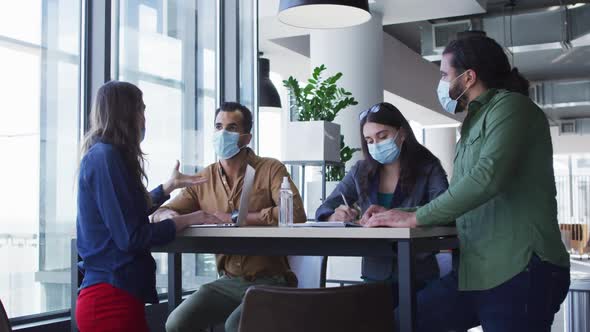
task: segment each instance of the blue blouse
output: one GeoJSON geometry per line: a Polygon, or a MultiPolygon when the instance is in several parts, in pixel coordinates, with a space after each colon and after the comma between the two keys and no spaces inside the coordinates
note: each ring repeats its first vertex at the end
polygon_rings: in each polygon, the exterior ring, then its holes
{"type": "Polygon", "coordinates": [[[142,301],[148,303],[157,303],[157,295],[155,285],[155,262],[150,252],[151,247],[168,243],[175,238],[176,231],[174,222],[170,219],[157,223],[150,223],[147,216],[170,197],[165,195],[161,185],[151,192],[152,206],[148,206],[140,184],[131,177],[118,149],[112,145],[99,142],[92,146],[81,161],[78,182],[77,243],[78,252],[83,260],[78,264],[84,275],[80,290],[99,283],[107,283],[130,293],[142,301]]]}

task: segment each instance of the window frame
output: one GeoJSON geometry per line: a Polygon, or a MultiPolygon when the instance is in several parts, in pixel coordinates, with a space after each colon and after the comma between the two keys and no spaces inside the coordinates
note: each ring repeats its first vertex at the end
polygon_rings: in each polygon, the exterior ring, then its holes
{"type": "MultiPolygon", "coordinates": [[[[113,36],[112,25],[113,19],[118,20],[114,13],[119,0],[106,0],[102,1],[80,0],[80,11],[78,76],[79,96],[78,111],[80,115],[80,121],[78,129],[78,136],[81,142],[89,127],[89,115],[92,108],[93,97],[100,86],[111,79],[118,69],[112,67],[113,57],[117,50],[118,45],[113,45],[113,36]]],[[[218,79],[216,95],[217,106],[225,100],[240,100],[239,87],[237,83],[240,79],[240,56],[249,56],[240,53],[239,45],[241,13],[238,0],[216,0],[217,24],[216,28],[217,34],[217,75],[218,79]]],[[[72,318],[75,308],[75,303],[71,308],[15,317],[8,319],[13,327],[34,324],[46,324],[57,319],[63,319],[72,318]]],[[[254,35],[256,55],[258,48],[257,36],[258,20],[257,15],[252,18],[255,25],[256,37],[254,35]]],[[[77,287],[72,287],[72,301],[77,297],[77,287]]],[[[167,299],[167,293],[158,295],[160,301],[167,299]]],[[[253,81],[257,83],[257,68],[254,68],[253,81]]],[[[191,293],[195,290],[187,290],[182,292],[183,296],[191,293]]],[[[253,12],[258,12],[258,0],[254,0],[256,8],[253,12]]],[[[21,42],[21,47],[30,47],[29,43],[21,42]]],[[[253,112],[257,111],[257,105],[253,105],[253,112]]],[[[257,64],[256,58],[253,63],[257,64]]]]}

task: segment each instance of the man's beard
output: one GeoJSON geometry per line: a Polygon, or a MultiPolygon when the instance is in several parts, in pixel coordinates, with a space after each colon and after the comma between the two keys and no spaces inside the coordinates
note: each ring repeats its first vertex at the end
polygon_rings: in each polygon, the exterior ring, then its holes
{"type": "Polygon", "coordinates": [[[457,100],[457,106],[455,110],[455,113],[459,113],[465,111],[467,107],[468,102],[465,90],[465,87],[461,85],[459,83],[453,87],[451,87],[449,91],[449,95],[453,100],[457,100]],[[456,98],[459,97],[459,99],[456,98]]]}

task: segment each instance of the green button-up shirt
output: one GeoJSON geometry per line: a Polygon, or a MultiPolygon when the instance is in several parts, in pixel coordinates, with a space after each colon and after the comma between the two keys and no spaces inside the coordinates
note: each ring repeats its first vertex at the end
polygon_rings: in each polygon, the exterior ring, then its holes
{"type": "Polygon", "coordinates": [[[418,225],[441,225],[456,220],[460,243],[459,290],[483,290],[495,287],[523,271],[534,252],[543,260],[565,267],[569,266],[569,257],[561,240],[557,219],[556,191],[553,168],[552,145],[548,122],[543,112],[527,96],[502,90],[490,89],[469,104],[468,113],[461,130],[461,138],[457,146],[454,164],[454,174],[448,191],[426,205],[417,210],[418,225]]]}

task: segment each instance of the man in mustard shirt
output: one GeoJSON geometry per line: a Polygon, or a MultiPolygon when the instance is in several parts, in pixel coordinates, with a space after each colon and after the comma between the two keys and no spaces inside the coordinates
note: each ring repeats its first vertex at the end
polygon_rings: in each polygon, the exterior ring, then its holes
{"type": "Polygon", "coordinates": [[[477,36],[454,40],[444,50],[440,69],[442,77],[437,91],[442,105],[447,111],[466,110],[467,114],[461,129],[461,138],[457,145],[453,179],[447,191],[415,212],[393,211],[372,215],[368,222],[369,226],[407,227],[445,225],[455,220],[460,241],[460,261],[458,270],[428,286],[418,295],[417,303],[418,331],[460,331],[481,325],[486,332],[549,331],[554,317],[566,295],[570,283],[568,254],[561,240],[557,219],[556,191],[554,178],[551,139],[548,121],[543,111],[528,98],[528,82],[511,66],[501,46],[488,37],[477,36]]]}
{"type": "MultiPolygon", "coordinates": [[[[230,223],[236,219],[246,166],[251,165],[256,172],[249,201],[249,211],[246,222],[247,226],[276,226],[278,222],[278,210],[279,192],[283,177],[289,177],[285,166],[277,160],[259,157],[247,146],[251,140],[252,115],[249,109],[239,103],[225,102],[216,112],[213,144],[220,161],[210,165],[198,174],[209,180],[203,185],[184,188],[181,193],[156,212],[153,217],[155,222],[175,216],[199,211],[205,215],[213,215],[223,222],[230,223]]],[[[225,322],[225,331],[237,332],[241,313],[241,301],[248,287],[255,285],[296,286],[297,280],[291,271],[286,257],[278,256],[260,256],[216,255],[217,268],[222,277],[213,282],[204,285],[180,304],[170,315],[166,323],[166,330],[170,332],[193,331],[204,331],[210,326],[225,322]]],[[[306,221],[302,200],[295,185],[290,181],[293,194],[293,219],[295,223],[302,223],[306,221]]]]}

